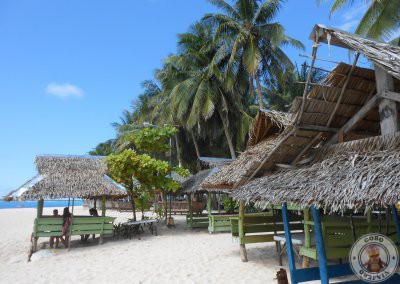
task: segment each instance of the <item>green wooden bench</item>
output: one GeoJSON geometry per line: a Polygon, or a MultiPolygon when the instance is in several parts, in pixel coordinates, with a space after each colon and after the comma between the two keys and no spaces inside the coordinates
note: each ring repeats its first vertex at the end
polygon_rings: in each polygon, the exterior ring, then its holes
{"type": "Polygon", "coordinates": [[[212,214],[208,216],[209,220],[208,225],[208,229],[209,233],[226,232],[231,232],[231,224],[230,219],[239,216],[236,214],[212,214]]]}
{"type": "MultiPolygon", "coordinates": [[[[86,235],[99,234],[101,237],[99,241],[102,242],[102,236],[105,235],[113,234],[113,223],[116,217],[105,217],[77,216],[73,216],[71,225],[69,227],[69,236],[78,235],[86,235]]],[[[34,223],[33,232],[32,236],[34,237],[35,243],[34,251],[36,251],[36,245],[38,237],[57,237],[62,236],[62,229],[63,219],[58,217],[47,216],[43,216],[35,219],[34,223]]]]}
{"type": "Polygon", "coordinates": [[[208,214],[195,214],[191,213],[193,214],[187,214],[186,217],[186,221],[187,227],[192,228],[207,228],[209,225],[209,218],[208,214]]]}
{"type": "MultiPolygon", "coordinates": [[[[379,220],[373,220],[369,221],[364,217],[353,218],[353,229],[349,217],[322,216],[321,221],[322,231],[325,247],[327,259],[347,259],[351,248],[355,240],[368,233],[376,233],[380,232],[385,235],[387,230],[390,238],[395,242],[397,241],[396,230],[395,225],[391,220],[389,224],[388,229],[386,229],[386,224],[384,219],[379,226],[379,220]]],[[[305,234],[305,245],[300,247],[300,254],[310,259],[317,260],[317,251],[312,237],[313,233],[314,222],[309,220],[304,220],[305,234]]]]}

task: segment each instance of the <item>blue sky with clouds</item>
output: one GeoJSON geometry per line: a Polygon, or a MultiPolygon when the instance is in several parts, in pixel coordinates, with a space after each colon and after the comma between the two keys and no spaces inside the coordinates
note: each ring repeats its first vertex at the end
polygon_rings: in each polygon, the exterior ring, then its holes
{"type": "MultiPolygon", "coordinates": [[[[118,120],[121,111],[128,107],[141,91],[140,82],[152,77],[155,68],[160,67],[162,59],[176,50],[176,35],[186,31],[189,25],[201,18],[204,13],[216,11],[206,0],[125,0],[113,1],[99,0],[95,1],[67,0],[3,0],[0,4],[0,97],[0,196],[20,185],[35,174],[34,159],[37,154],[85,154],[98,143],[113,137],[114,131],[110,123],[118,120]]],[[[311,44],[308,37],[314,24],[321,23],[352,31],[366,7],[356,5],[352,8],[347,8],[329,19],[329,1],[318,7],[316,0],[287,0],[277,18],[286,28],[287,34],[302,41],[307,47],[306,51],[286,49],[292,60],[300,63],[305,60],[297,55],[303,53],[310,54],[311,44]]],[[[335,51],[335,59],[349,60],[347,52],[335,51]]],[[[328,57],[328,50],[326,46],[318,53],[322,57],[328,57]]]]}

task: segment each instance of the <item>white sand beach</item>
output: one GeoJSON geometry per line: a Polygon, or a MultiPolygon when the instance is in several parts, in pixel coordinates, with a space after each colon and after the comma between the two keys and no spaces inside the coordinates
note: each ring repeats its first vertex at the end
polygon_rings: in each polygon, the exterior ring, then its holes
{"type": "MultiPolygon", "coordinates": [[[[0,226],[2,230],[0,237],[0,283],[7,283],[188,283],[276,283],[275,276],[276,272],[279,268],[274,244],[260,244],[248,245],[248,263],[241,262],[239,255],[239,246],[231,237],[230,233],[210,234],[205,229],[201,230],[185,229],[185,216],[175,216],[176,229],[169,229],[159,224],[159,237],[147,232],[131,240],[106,238],[104,245],[98,246],[97,239],[85,245],[81,244],[78,237],[73,238],[70,252],[62,248],[55,250],[48,249],[48,238],[39,238],[39,247],[46,243],[47,249],[41,249],[32,256],[32,261],[28,263],[27,258],[33,222],[36,215],[36,209],[1,209],[0,214],[0,226]]],[[[120,213],[116,211],[109,210],[106,215],[118,217],[116,222],[125,222],[132,213],[120,213]]],[[[87,214],[87,209],[76,207],[75,214],[87,214]]],[[[53,208],[44,208],[44,214],[51,214],[53,208]]]]}

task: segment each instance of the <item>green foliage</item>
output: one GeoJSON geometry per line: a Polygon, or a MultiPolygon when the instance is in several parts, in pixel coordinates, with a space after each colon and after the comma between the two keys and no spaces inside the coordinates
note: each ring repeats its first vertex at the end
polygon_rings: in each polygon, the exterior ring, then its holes
{"type": "Polygon", "coordinates": [[[189,175],[189,171],[179,167],[171,167],[168,162],[155,159],[146,154],[139,155],[133,149],[129,149],[117,154],[111,154],[106,159],[109,173],[114,180],[125,185],[129,189],[137,196],[138,190],[133,188],[133,184],[132,177],[135,177],[141,184],[141,190],[147,190],[149,191],[157,189],[171,191],[175,191],[179,188],[180,184],[168,176],[172,171],[176,171],[181,175],[185,177],[189,175]]]}
{"type": "Polygon", "coordinates": [[[140,150],[144,152],[166,152],[170,150],[169,139],[173,137],[176,132],[177,134],[177,128],[170,126],[163,126],[165,127],[157,128],[159,127],[144,128],[132,133],[132,139],[136,147],[140,150]]]}
{"type": "Polygon", "coordinates": [[[115,141],[112,139],[110,139],[105,142],[101,143],[98,144],[93,150],[89,151],[89,155],[100,156],[107,156],[115,151],[115,141]]]}
{"type": "Polygon", "coordinates": [[[232,213],[237,209],[239,208],[239,204],[231,198],[227,196],[224,196],[223,201],[224,211],[225,209],[226,213],[232,213]]]}

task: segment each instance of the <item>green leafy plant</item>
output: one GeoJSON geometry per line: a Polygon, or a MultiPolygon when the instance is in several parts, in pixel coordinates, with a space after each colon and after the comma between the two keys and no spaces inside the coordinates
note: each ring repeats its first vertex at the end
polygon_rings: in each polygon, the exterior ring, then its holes
{"type": "Polygon", "coordinates": [[[227,196],[226,195],[223,199],[223,203],[224,209],[226,212],[227,213],[233,213],[239,207],[238,203],[231,198],[227,196]]]}

